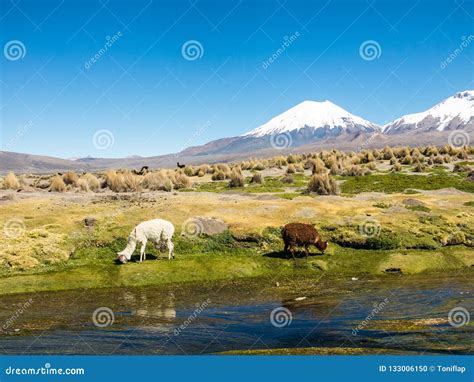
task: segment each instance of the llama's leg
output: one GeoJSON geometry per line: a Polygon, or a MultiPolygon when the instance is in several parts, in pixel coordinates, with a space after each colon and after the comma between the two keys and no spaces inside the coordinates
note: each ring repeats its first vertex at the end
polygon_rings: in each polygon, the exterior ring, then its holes
{"type": "Polygon", "coordinates": [[[294,253],[295,249],[293,244],[292,246],[290,243],[290,251],[294,260],[296,260],[294,253]]]}
{"type": "Polygon", "coordinates": [[[289,246],[286,242],[284,247],[284,251],[286,260],[288,257],[288,250],[289,246]]]}
{"type": "Polygon", "coordinates": [[[147,241],[145,238],[145,240],[141,242],[140,255],[140,262],[141,262],[145,259],[146,255],[145,253],[146,249],[147,241]]]}
{"type": "Polygon", "coordinates": [[[308,258],[309,254],[309,250],[308,245],[305,245],[305,250],[306,258],[308,258]]]}
{"type": "Polygon", "coordinates": [[[167,239],[167,245],[169,253],[168,257],[169,261],[172,257],[174,260],[174,245],[171,239],[167,239]]]}

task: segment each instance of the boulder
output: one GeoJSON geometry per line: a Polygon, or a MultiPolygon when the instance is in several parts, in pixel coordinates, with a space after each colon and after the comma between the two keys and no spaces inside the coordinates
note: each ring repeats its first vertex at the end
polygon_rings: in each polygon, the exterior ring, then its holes
{"type": "MultiPolygon", "coordinates": [[[[224,232],[228,230],[228,226],[223,220],[213,218],[196,216],[191,219],[184,225],[188,225],[192,226],[193,230],[202,235],[212,236],[217,235],[224,232]]],[[[185,227],[185,231],[188,231],[187,227],[185,227]]]]}

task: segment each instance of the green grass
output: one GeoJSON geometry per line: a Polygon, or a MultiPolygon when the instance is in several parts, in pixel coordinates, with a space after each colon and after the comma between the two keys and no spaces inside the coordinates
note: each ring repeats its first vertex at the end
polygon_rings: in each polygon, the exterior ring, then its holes
{"type": "Polygon", "coordinates": [[[463,205],[465,206],[474,207],[474,199],[473,201],[469,201],[464,203],[463,205]]]}
{"type": "MultiPolygon", "coordinates": [[[[301,248],[296,261],[285,258],[282,252],[283,245],[278,228],[267,228],[261,234],[256,236],[255,242],[238,241],[228,232],[212,237],[197,237],[191,238],[176,236],[175,241],[176,260],[167,261],[165,252],[159,261],[155,259],[156,251],[151,247],[147,248],[148,258],[144,263],[136,263],[137,253],[128,264],[120,265],[115,263],[116,254],[127,244],[123,238],[106,242],[84,241],[75,243],[76,249],[69,261],[53,266],[44,266],[25,272],[12,273],[8,276],[0,278],[0,294],[18,293],[38,291],[126,286],[143,286],[196,281],[201,282],[242,278],[269,277],[276,274],[290,276],[296,274],[309,277],[315,277],[323,272],[331,277],[346,277],[361,274],[381,274],[388,263],[403,269],[405,273],[416,273],[426,271],[443,271],[447,269],[460,269],[471,264],[472,258],[471,251],[462,246],[452,247],[436,248],[436,256],[431,255],[432,251],[422,250],[421,239],[412,243],[408,232],[403,234],[391,232],[384,229],[374,237],[359,237],[357,227],[346,227],[338,228],[322,227],[321,234],[330,240],[330,246],[323,256],[312,246],[310,258],[305,259],[301,248]]],[[[421,224],[429,224],[434,222],[428,220],[421,224]]],[[[434,223],[444,223],[435,219],[434,223]]]]}
{"type": "Polygon", "coordinates": [[[430,212],[431,210],[430,208],[422,205],[414,205],[412,206],[405,206],[405,208],[406,208],[413,211],[430,212]]]}
{"type": "MultiPolygon", "coordinates": [[[[286,183],[282,182],[282,176],[274,177],[266,176],[263,184],[250,184],[251,177],[245,178],[245,187],[236,187],[230,188],[228,185],[228,181],[216,181],[199,184],[195,190],[201,192],[232,192],[255,193],[279,193],[284,194],[286,188],[293,188],[296,190],[307,185],[309,178],[302,173],[292,174],[293,183],[286,183]]],[[[189,191],[188,189],[183,189],[184,192],[189,191]]],[[[289,195],[281,197],[289,198],[289,195]]]]}
{"type": "Polygon", "coordinates": [[[402,192],[408,189],[435,190],[453,187],[462,191],[474,193],[474,182],[470,182],[463,179],[456,175],[412,175],[396,173],[392,173],[384,175],[369,175],[361,177],[342,177],[345,181],[341,186],[342,193],[354,194],[362,192],[376,192],[393,193],[402,192]]]}

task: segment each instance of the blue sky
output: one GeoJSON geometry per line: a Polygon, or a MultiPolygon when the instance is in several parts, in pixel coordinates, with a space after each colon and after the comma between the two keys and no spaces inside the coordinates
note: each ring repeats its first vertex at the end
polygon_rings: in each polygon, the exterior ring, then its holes
{"type": "Polygon", "coordinates": [[[1,41],[4,52],[0,59],[1,150],[66,157],[80,156],[115,157],[134,155],[148,156],[174,152],[218,138],[243,134],[303,100],[330,100],[353,113],[381,125],[404,114],[425,110],[458,91],[474,88],[474,42],[459,50],[464,39],[474,34],[474,0],[392,0],[251,1],[67,0],[0,0],[1,41]],[[375,56],[360,54],[363,43],[375,46],[375,56]],[[183,52],[183,45],[189,42],[197,51],[183,52]],[[15,56],[14,44],[21,41],[19,56],[15,56]],[[455,57],[445,66],[446,59],[457,50],[455,57]],[[96,63],[89,61],[97,54],[96,63]]]}

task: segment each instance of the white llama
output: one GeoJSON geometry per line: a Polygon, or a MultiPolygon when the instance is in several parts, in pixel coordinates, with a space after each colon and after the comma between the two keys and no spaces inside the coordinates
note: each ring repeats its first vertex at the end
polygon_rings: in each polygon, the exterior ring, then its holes
{"type": "Polygon", "coordinates": [[[154,219],[152,220],[146,221],[139,224],[133,229],[128,238],[128,242],[126,248],[117,254],[117,258],[121,263],[125,263],[130,260],[132,255],[135,250],[137,243],[141,244],[140,253],[140,263],[145,259],[145,251],[148,240],[152,242],[158,251],[163,245],[166,245],[168,252],[168,259],[174,258],[174,246],[172,239],[175,229],[171,222],[161,219],[154,219]]]}

